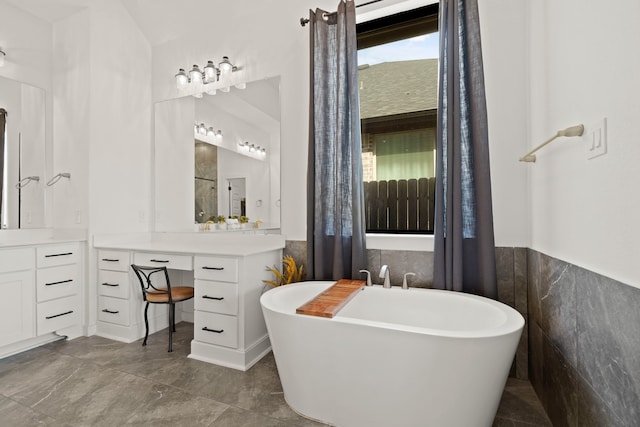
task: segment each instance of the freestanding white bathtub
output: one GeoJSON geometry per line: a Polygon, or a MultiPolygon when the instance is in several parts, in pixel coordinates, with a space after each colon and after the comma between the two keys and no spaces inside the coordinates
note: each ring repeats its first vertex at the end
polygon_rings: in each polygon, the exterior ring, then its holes
{"type": "Polygon", "coordinates": [[[517,311],[499,302],[468,294],[437,290],[367,287],[357,295],[332,319],[296,314],[296,308],[331,286],[334,282],[305,282],[273,288],[261,296],[261,303],[286,401],[293,410],[306,417],[329,424],[344,427],[373,427],[378,426],[479,427],[492,425],[524,324],[524,319],[517,311]]]}

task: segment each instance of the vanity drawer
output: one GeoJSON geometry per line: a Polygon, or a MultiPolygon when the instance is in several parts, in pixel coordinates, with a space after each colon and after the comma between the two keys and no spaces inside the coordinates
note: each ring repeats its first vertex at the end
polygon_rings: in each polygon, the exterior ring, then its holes
{"type": "Polygon", "coordinates": [[[194,277],[197,279],[201,279],[236,283],[238,280],[238,263],[237,258],[217,257],[212,257],[196,256],[194,262],[194,277]]]}
{"type": "Polygon", "coordinates": [[[29,270],[35,267],[34,258],[34,249],[30,248],[25,248],[21,249],[14,249],[0,250],[0,273],[19,271],[29,270]]]}
{"type": "Polygon", "coordinates": [[[227,315],[195,311],[194,335],[194,339],[201,342],[233,348],[237,348],[238,344],[238,330],[237,317],[227,315]]]}
{"type": "Polygon", "coordinates": [[[128,272],[130,267],[130,263],[129,252],[123,251],[100,250],[98,253],[98,268],[105,270],[121,271],[128,272]]]}
{"type": "Polygon", "coordinates": [[[41,302],[72,295],[77,294],[79,289],[79,281],[78,266],[74,264],[42,269],[38,269],[36,274],[37,280],[37,301],[41,302]]]}
{"type": "Polygon", "coordinates": [[[215,282],[195,280],[195,296],[194,309],[204,311],[232,315],[236,315],[238,311],[238,306],[237,285],[233,283],[215,282]]]}
{"type": "Polygon", "coordinates": [[[136,252],[134,255],[134,264],[143,266],[162,267],[166,267],[170,269],[185,270],[192,270],[192,257],[189,255],[163,254],[159,253],[152,253],[136,252]]]}
{"type": "Polygon", "coordinates": [[[37,268],[49,267],[62,265],[75,264],[79,263],[80,259],[80,249],[79,244],[75,243],[59,245],[46,245],[37,247],[36,252],[37,268]]]}
{"type": "Polygon", "coordinates": [[[130,286],[129,273],[127,272],[104,270],[99,270],[98,275],[98,294],[106,296],[125,299],[129,298],[130,292],[130,286]]]}
{"type": "Polygon", "coordinates": [[[67,297],[41,303],[37,304],[37,334],[41,335],[68,327],[80,324],[80,299],[78,295],[73,295],[67,297]]]}
{"type": "Polygon", "coordinates": [[[130,304],[128,300],[104,296],[99,296],[98,307],[98,320],[106,322],[113,323],[125,326],[130,326],[130,304]]]}

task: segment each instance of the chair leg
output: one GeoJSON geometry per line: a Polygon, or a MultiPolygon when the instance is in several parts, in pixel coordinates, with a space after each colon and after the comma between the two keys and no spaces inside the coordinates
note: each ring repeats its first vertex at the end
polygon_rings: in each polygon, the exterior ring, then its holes
{"type": "Polygon", "coordinates": [[[169,345],[168,352],[172,352],[172,336],[174,328],[173,329],[174,317],[174,304],[170,304],[169,313],[169,345]]]}
{"type": "Polygon", "coordinates": [[[172,321],[173,332],[176,332],[175,321],[175,304],[171,304],[172,308],[172,315],[173,323],[172,321]]]}
{"type": "Polygon", "coordinates": [[[145,346],[146,346],[149,333],[148,313],[149,303],[147,301],[144,313],[145,325],[146,330],[145,335],[145,337],[142,345],[145,346]]]}

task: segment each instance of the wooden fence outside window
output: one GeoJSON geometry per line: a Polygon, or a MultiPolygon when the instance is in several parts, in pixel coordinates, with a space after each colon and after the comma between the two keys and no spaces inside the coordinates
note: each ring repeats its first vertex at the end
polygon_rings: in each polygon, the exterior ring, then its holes
{"type": "Polygon", "coordinates": [[[364,182],[365,202],[366,228],[368,232],[419,232],[432,233],[434,228],[435,188],[435,178],[422,178],[418,179],[379,181],[364,182]]]}

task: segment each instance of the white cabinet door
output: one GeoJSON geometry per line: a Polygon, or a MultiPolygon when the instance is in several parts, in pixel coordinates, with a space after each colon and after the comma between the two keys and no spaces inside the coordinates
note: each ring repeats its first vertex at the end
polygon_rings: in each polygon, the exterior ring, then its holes
{"type": "Polygon", "coordinates": [[[35,336],[35,280],[33,270],[27,271],[0,274],[0,307],[0,347],[9,344],[33,337],[35,336]]]}

